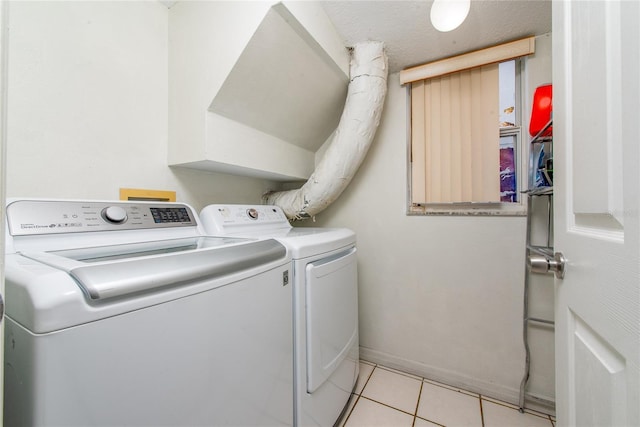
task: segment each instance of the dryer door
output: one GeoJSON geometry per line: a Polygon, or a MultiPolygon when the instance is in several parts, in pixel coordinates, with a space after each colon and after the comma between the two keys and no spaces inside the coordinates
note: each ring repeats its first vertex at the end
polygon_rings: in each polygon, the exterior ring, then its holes
{"type": "MultiPolygon", "coordinates": [[[[306,307],[307,357],[307,392],[313,393],[334,373],[349,354],[354,345],[358,347],[357,273],[356,248],[335,256],[310,263],[306,266],[306,307]]],[[[351,384],[344,386],[351,388],[351,384]]]]}

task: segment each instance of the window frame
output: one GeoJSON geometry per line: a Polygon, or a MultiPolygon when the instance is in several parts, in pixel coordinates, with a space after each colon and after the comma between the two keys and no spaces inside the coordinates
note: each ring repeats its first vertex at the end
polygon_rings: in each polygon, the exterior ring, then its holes
{"type": "Polygon", "coordinates": [[[412,139],[411,122],[412,118],[411,101],[411,85],[406,85],[406,103],[407,119],[406,123],[407,147],[407,172],[406,215],[411,216],[442,215],[455,216],[526,216],[526,202],[522,192],[526,190],[528,185],[528,151],[526,145],[528,141],[523,138],[523,117],[524,107],[522,89],[523,91],[522,79],[525,74],[526,61],[522,58],[511,59],[516,61],[516,86],[515,90],[517,111],[516,126],[499,128],[499,137],[508,136],[515,136],[516,180],[516,190],[519,194],[518,202],[465,202],[412,204],[412,139]]]}

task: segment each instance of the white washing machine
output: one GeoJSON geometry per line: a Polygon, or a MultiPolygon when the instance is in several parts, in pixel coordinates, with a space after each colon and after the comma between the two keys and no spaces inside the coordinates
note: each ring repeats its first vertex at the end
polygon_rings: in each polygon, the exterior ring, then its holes
{"type": "Polygon", "coordinates": [[[287,282],[292,263],[285,246],[274,240],[203,237],[195,212],[187,205],[176,203],[16,200],[7,205],[6,306],[4,412],[4,426],[60,425],[69,426],[136,426],[293,425],[293,357],[292,286],[287,282]]]}
{"type": "Polygon", "coordinates": [[[206,234],[215,235],[278,240],[288,248],[293,259],[295,358],[295,424],[299,426],[333,426],[346,407],[359,373],[359,355],[357,287],[356,239],[353,231],[342,228],[320,228],[292,227],[281,209],[277,206],[209,205],[201,211],[200,218],[206,234]]]}

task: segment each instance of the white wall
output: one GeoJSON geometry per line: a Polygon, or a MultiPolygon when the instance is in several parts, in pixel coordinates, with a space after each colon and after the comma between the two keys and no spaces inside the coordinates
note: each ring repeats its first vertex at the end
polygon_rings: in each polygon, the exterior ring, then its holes
{"type": "MultiPolygon", "coordinates": [[[[9,197],[40,197],[116,199],[120,187],[177,190],[179,199],[199,209],[210,202],[258,203],[263,192],[274,185],[266,181],[167,167],[168,89],[168,10],[157,2],[11,2],[10,11],[9,98],[7,152],[7,192],[9,197]]],[[[315,225],[346,226],[358,232],[361,342],[366,357],[450,383],[462,385],[512,401],[516,397],[524,363],[521,330],[525,218],[406,216],[406,93],[393,74],[380,130],[367,159],[351,184],[336,203],[317,217],[315,225]]],[[[553,396],[553,368],[545,361],[533,373],[540,376],[540,394],[553,396]]],[[[535,78],[528,76],[529,85],[535,89],[535,78]]],[[[550,81],[550,72],[538,84],[550,81]]]]}
{"type": "Polygon", "coordinates": [[[191,204],[198,209],[211,202],[258,203],[262,193],[272,186],[269,182],[222,174],[191,171],[167,166],[168,92],[168,8],[155,1],[128,2],[10,2],[8,139],[7,146],[7,193],[9,197],[36,197],[117,199],[120,187],[153,189],[177,191],[177,199],[191,204]]]}
{"type": "MultiPolygon", "coordinates": [[[[407,113],[405,88],[400,86],[398,74],[389,78],[389,91],[380,128],[366,160],[349,187],[333,205],[317,216],[315,226],[342,226],[352,228],[358,235],[360,334],[362,354],[365,358],[448,383],[468,388],[516,403],[524,366],[524,351],[522,339],[522,316],[526,219],[522,217],[414,216],[406,216],[407,151],[406,146],[407,113]]],[[[553,363],[535,367],[542,377],[552,378],[538,394],[553,398],[553,363]]],[[[537,57],[543,61],[550,52],[550,37],[539,43],[537,57]]],[[[525,76],[528,85],[541,76],[525,76]]],[[[546,300],[551,311],[554,302],[546,300]]],[[[533,342],[532,347],[538,347],[541,342],[533,342]]]]}

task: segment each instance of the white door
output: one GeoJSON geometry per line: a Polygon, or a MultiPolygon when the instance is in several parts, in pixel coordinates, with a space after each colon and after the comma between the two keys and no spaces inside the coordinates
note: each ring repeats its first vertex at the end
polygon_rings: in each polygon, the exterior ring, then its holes
{"type": "Polygon", "coordinates": [[[558,426],[640,426],[640,256],[639,252],[640,122],[640,3],[636,0],[617,1],[553,1],[553,45],[555,201],[555,246],[567,259],[564,280],[556,279],[556,397],[558,426]]]}
{"type": "MultiPolygon", "coordinates": [[[[4,282],[5,226],[4,208],[6,205],[6,197],[5,193],[6,183],[6,151],[7,83],[7,62],[8,54],[7,50],[8,42],[8,2],[3,2],[0,2],[0,207],[0,297],[4,298],[5,293],[4,282]]],[[[3,423],[3,387],[4,349],[4,323],[1,318],[4,312],[4,307],[2,307],[2,315],[0,315],[0,427],[3,423]]]]}

